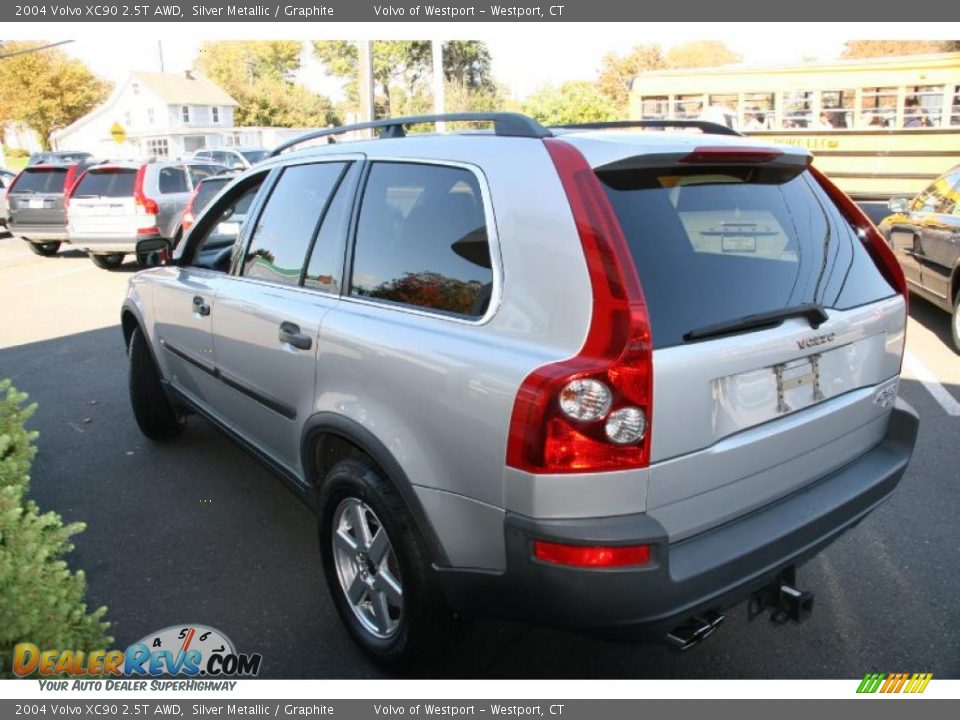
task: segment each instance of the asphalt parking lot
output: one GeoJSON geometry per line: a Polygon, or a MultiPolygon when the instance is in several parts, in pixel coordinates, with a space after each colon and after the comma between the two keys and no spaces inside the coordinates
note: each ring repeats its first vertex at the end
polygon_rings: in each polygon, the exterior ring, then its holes
{"type": "MultiPolygon", "coordinates": [[[[31,424],[41,432],[31,491],[42,507],[88,523],[69,561],[87,572],[91,605],[108,605],[117,647],[124,647],[150,632],[177,623],[204,623],[230,635],[238,650],[263,654],[262,676],[288,678],[359,678],[383,676],[353,645],[340,623],[322,581],[313,516],[268,471],[198,418],[190,419],[188,431],[173,444],[156,445],[140,436],[129,408],[119,310],[133,263],[116,272],[99,271],[83,254],[65,249],[55,258],[36,257],[21,241],[0,236],[0,377],[9,377],[41,406],[31,424]]],[[[901,395],[921,413],[921,429],[914,459],[895,497],[800,571],[800,585],[816,593],[816,611],[804,626],[776,626],[765,616],[748,623],[744,607],[732,613],[715,637],[682,656],[662,647],[624,645],[511,624],[479,624],[437,674],[446,677],[551,678],[855,678],[869,671],[933,672],[936,677],[960,677],[960,521],[960,357],[950,349],[949,316],[918,299],[912,302],[901,395]]]]}

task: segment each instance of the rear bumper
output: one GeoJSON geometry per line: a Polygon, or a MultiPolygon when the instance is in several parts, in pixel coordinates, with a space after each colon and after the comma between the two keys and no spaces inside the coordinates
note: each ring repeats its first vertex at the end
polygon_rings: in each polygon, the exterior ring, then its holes
{"type": "Polygon", "coordinates": [[[664,633],[691,616],[707,610],[723,610],[746,600],[751,594],[772,583],[783,568],[805,561],[860,521],[894,492],[911,456],[918,428],[917,414],[898,399],[885,437],[879,444],[843,468],[789,496],[727,524],[670,545],[664,527],[646,514],[590,519],[540,521],[508,513],[505,521],[507,568],[503,573],[440,568],[439,577],[450,606],[467,615],[505,618],[619,637],[653,636],[664,633]],[[574,544],[651,544],[651,564],[626,570],[583,570],[547,564],[531,559],[531,545],[534,538],[574,544]]]}
{"type": "Polygon", "coordinates": [[[69,237],[69,243],[75,247],[91,253],[131,253],[135,251],[137,243],[142,240],[155,239],[162,237],[157,233],[132,235],[126,234],[113,237],[106,236],[82,235],[72,233],[69,237]]]}
{"type": "Polygon", "coordinates": [[[52,242],[54,241],[63,242],[68,240],[67,232],[65,226],[50,225],[33,225],[21,223],[12,223],[8,221],[8,229],[12,235],[21,239],[36,242],[52,242]]]}

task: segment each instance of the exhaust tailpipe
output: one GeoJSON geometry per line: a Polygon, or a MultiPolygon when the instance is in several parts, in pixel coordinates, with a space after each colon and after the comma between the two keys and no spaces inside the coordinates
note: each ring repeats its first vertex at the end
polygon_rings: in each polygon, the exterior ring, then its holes
{"type": "Polygon", "coordinates": [[[691,618],[667,634],[665,638],[667,643],[673,648],[680,651],[685,651],[697,645],[711,635],[725,621],[725,616],[713,611],[707,611],[691,618]]]}

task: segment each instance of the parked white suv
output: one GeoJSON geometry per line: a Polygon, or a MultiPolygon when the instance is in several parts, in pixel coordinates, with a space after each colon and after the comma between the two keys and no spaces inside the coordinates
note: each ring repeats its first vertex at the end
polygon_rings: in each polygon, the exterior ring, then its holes
{"type": "Polygon", "coordinates": [[[134,275],[122,310],[134,414],[147,437],[168,440],[183,431],[189,412],[204,416],[270,467],[318,511],[322,563],[336,607],[356,641],[381,663],[436,657],[458,616],[508,618],[619,637],[664,637],[677,648],[692,647],[720,625],[724,610],[749,598],[801,621],[812,609],[813,595],[796,587],[795,567],[861,520],[893,492],[910,459],[917,430],[917,415],[896,397],[905,337],[906,295],[903,275],[882,238],[858,208],[815,169],[805,149],[764,145],[706,121],[627,123],[653,132],[619,131],[602,126],[546,129],[525,116],[460,114],[389,120],[309,134],[302,141],[349,130],[380,128],[381,138],[291,152],[293,141],[238,177],[207,206],[174,256],[164,241],[143,241],[137,250],[161,266],[134,275]],[[492,121],[493,132],[404,136],[406,124],[436,121],[492,121]]]}
{"type": "Polygon", "coordinates": [[[181,217],[195,187],[203,178],[223,172],[226,168],[215,164],[153,160],[149,162],[130,161],[106,162],[91,167],[82,174],[66,195],[67,233],[69,243],[87,252],[94,264],[105,269],[115,269],[121,265],[126,254],[134,252],[137,242],[144,239],[161,238],[170,240],[176,246],[182,235],[181,217]]]}

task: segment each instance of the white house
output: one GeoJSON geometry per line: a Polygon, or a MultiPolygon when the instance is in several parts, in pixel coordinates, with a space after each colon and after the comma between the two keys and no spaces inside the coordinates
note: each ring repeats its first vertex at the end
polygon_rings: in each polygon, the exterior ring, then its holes
{"type": "Polygon", "coordinates": [[[184,74],[135,72],[117,87],[106,102],[68,126],[50,134],[53,149],[88,151],[101,158],[122,158],[179,157],[202,148],[246,144],[234,124],[234,109],[238,104],[226,91],[201,74],[189,70],[184,74]]]}

